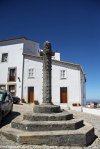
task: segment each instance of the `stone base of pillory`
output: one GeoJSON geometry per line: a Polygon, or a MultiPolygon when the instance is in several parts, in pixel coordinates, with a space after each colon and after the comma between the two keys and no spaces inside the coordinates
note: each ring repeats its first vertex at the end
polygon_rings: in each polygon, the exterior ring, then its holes
{"type": "Polygon", "coordinates": [[[68,146],[66,145],[73,146],[86,146],[93,142],[95,138],[94,129],[90,124],[84,123],[83,124],[83,120],[78,119],[74,119],[72,114],[70,114],[66,111],[63,111],[59,113],[27,113],[14,119],[11,123],[11,128],[6,128],[1,130],[3,131],[0,133],[9,139],[17,142],[20,144],[42,145],[59,146],[68,146]]]}
{"type": "Polygon", "coordinates": [[[34,113],[57,113],[61,112],[60,106],[53,105],[49,104],[42,104],[40,105],[34,105],[33,110],[34,113]]]}

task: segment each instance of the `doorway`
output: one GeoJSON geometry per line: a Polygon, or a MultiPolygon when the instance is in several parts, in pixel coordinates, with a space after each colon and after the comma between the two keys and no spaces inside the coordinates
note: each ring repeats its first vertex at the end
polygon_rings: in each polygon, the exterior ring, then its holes
{"type": "Polygon", "coordinates": [[[34,87],[28,87],[28,103],[33,103],[34,101],[34,87]]]}
{"type": "Polygon", "coordinates": [[[60,103],[67,103],[67,87],[60,87],[60,103]]]}
{"type": "Polygon", "coordinates": [[[8,85],[8,91],[13,95],[11,96],[16,96],[16,85],[8,85]]]}

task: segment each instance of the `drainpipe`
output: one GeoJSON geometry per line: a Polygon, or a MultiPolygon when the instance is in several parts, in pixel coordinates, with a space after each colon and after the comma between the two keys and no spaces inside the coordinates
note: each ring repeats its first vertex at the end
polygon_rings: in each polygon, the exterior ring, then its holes
{"type": "Polygon", "coordinates": [[[21,99],[23,99],[23,88],[24,76],[24,53],[23,55],[23,60],[22,73],[22,84],[21,95],[21,99]]]}

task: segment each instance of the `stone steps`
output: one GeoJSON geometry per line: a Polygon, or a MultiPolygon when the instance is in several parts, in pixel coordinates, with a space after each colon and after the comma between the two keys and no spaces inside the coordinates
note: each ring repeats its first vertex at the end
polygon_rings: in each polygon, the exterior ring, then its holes
{"type": "Polygon", "coordinates": [[[32,121],[24,120],[20,118],[16,118],[13,122],[12,120],[11,127],[14,128],[27,131],[46,131],[61,130],[72,130],[77,129],[83,126],[83,120],[75,119],[64,121],[32,121]]]}
{"type": "Polygon", "coordinates": [[[58,121],[69,120],[73,118],[73,114],[71,114],[65,111],[58,113],[44,114],[46,113],[27,113],[23,115],[23,119],[31,121],[58,121]]]}
{"type": "MultiPolygon", "coordinates": [[[[44,145],[57,146],[63,146],[68,145],[73,146],[85,146],[89,144],[94,141],[95,138],[94,129],[91,125],[86,123],[84,124],[83,125],[83,120],[73,118],[73,114],[70,114],[66,111],[61,111],[63,112],[55,113],[27,113],[22,116],[19,116],[12,121],[11,124],[11,128],[9,128],[9,129],[5,126],[1,133],[7,137],[7,138],[15,141],[21,144],[41,145],[46,144],[44,145]]],[[[53,108],[49,109],[52,110],[52,109],[53,108]]]]}
{"type": "Polygon", "coordinates": [[[6,137],[21,144],[26,144],[41,145],[45,144],[46,145],[53,145],[58,146],[63,145],[63,146],[67,145],[74,146],[72,145],[81,146],[85,146],[91,143],[95,138],[94,132],[94,128],[90,125],[88,124],[84,124],[86,125],[76,130],[63,130],[47,131],[36,131],[32,132],[28,131],[24,131],[12,128],[9,129],[5,128],[1,133],[6,137]]]}

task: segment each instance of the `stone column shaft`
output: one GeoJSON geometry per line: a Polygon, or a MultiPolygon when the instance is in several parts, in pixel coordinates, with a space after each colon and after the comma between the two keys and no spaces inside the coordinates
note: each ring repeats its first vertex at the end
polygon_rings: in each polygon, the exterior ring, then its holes
{"type": "Polygon", "coordinates": [[[52,68],[51,59],[52,56],[51,45],[48,41],[47,43],[46,41],[45,46],[43,50],[43,104],[51,104],[52,103],[51,100],[52,100],[51,93],[51,72],[52,68]]]}

